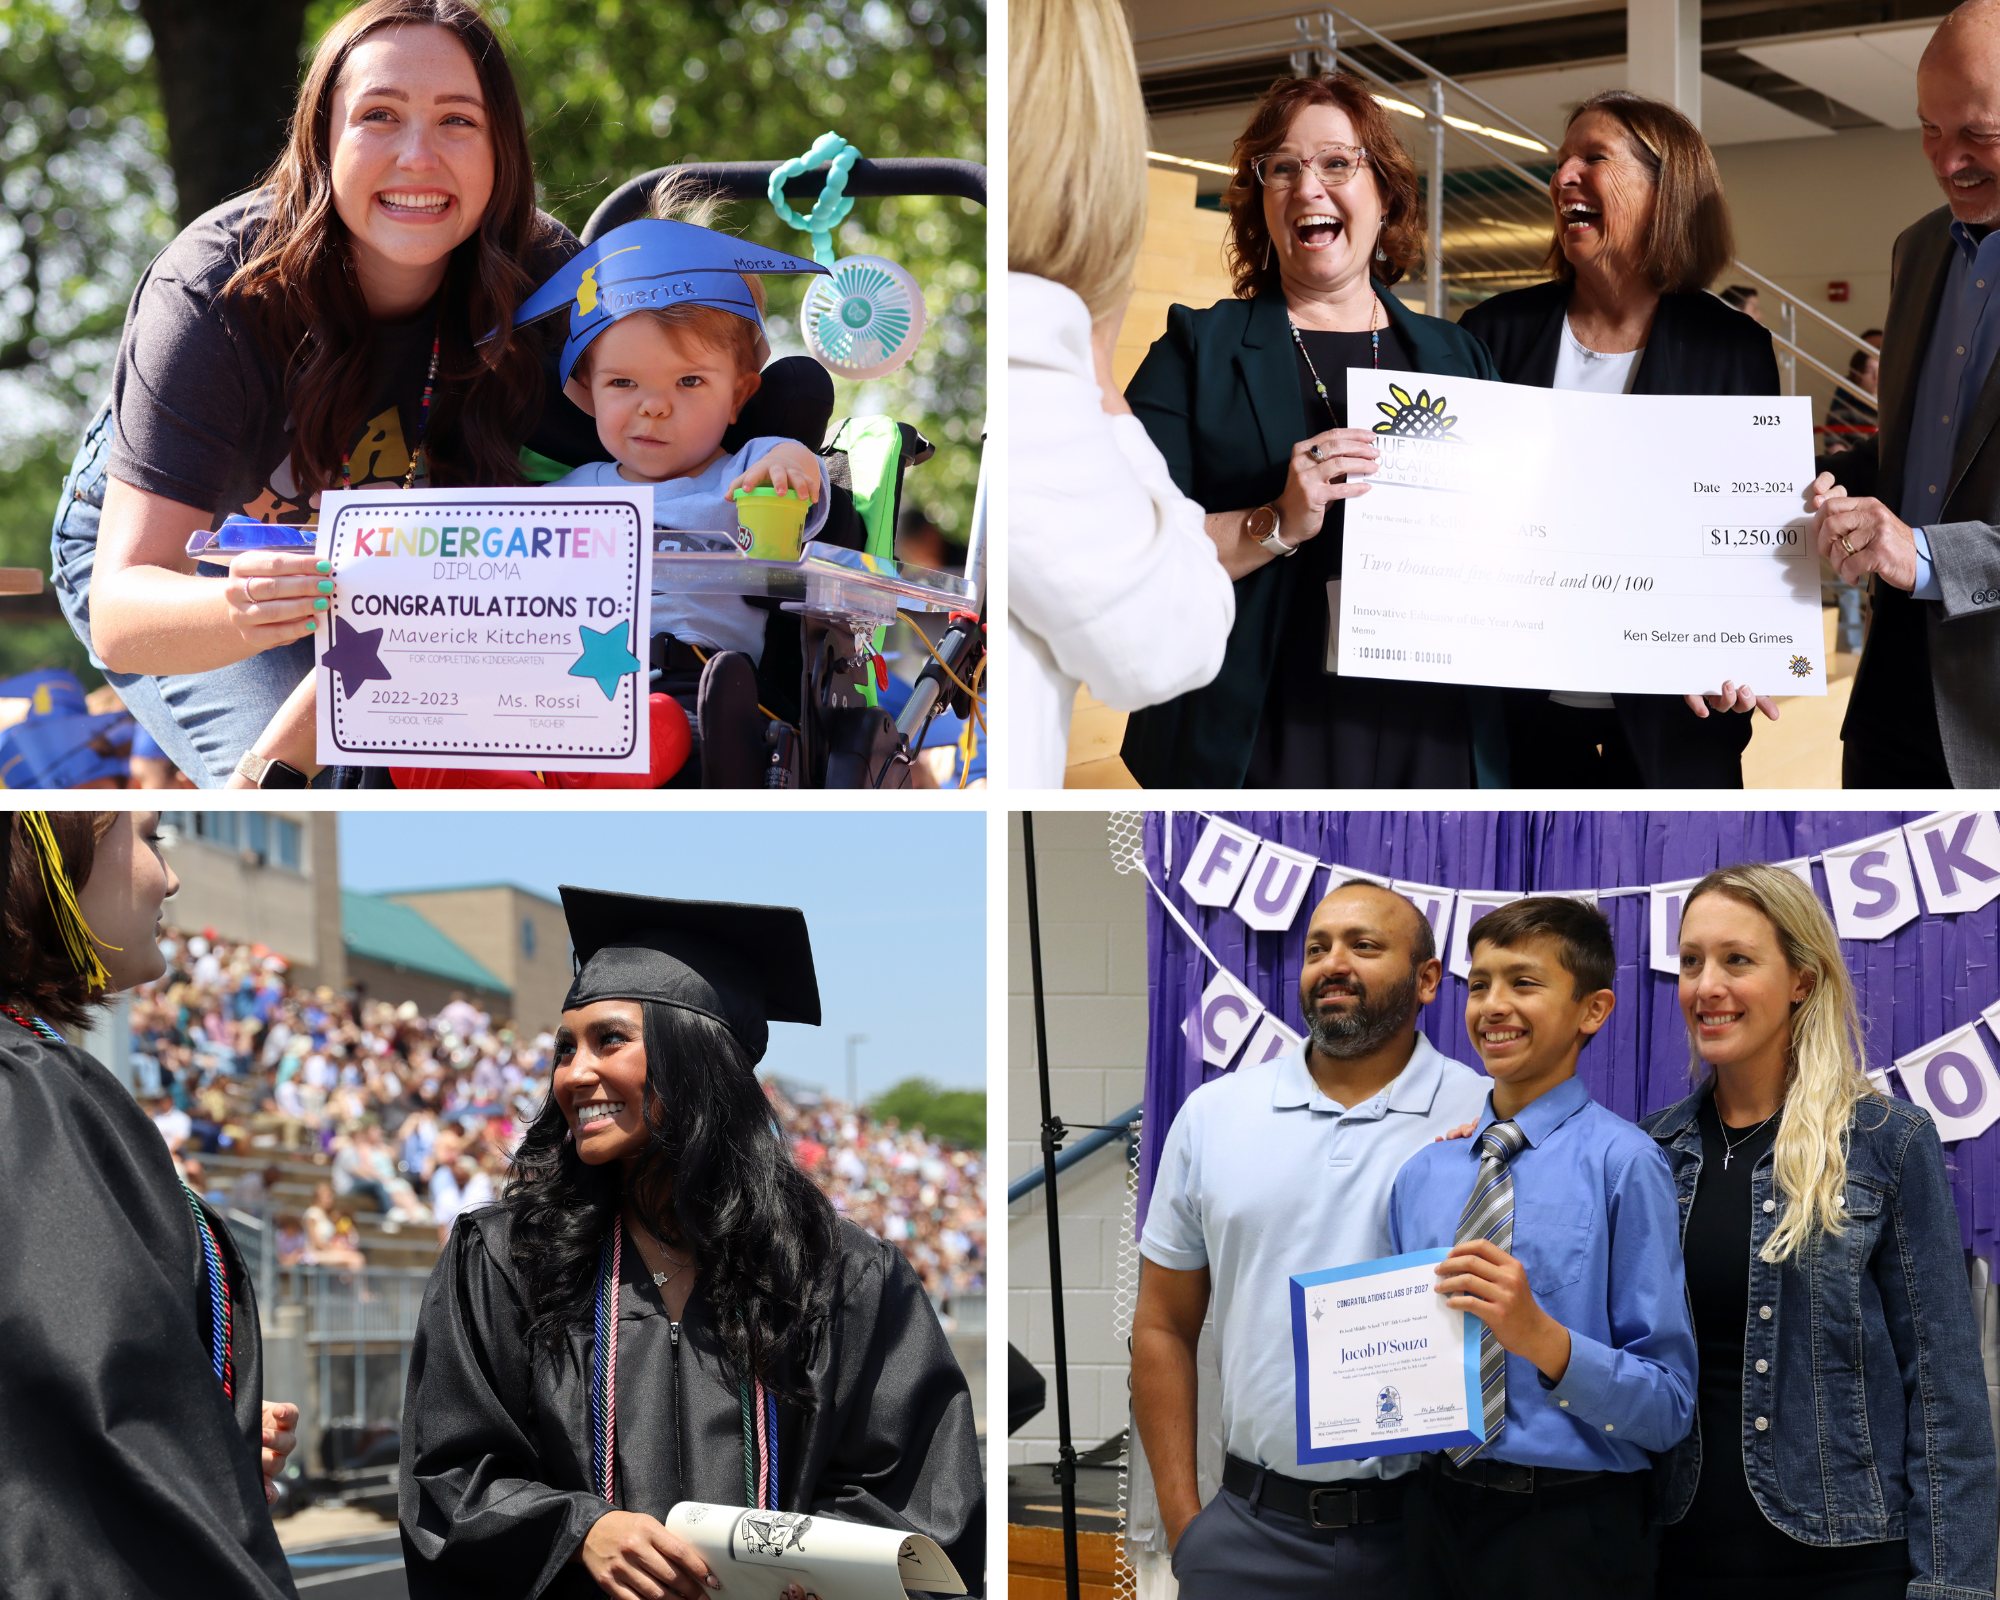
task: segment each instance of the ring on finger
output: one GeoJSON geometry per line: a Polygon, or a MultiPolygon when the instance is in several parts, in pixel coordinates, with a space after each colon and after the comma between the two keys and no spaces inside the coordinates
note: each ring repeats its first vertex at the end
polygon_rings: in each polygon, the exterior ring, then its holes
{"type": "Polygon", "coordinates": [[[1851,556],[1856,554],[1856,552],[1846,536],[1840,536],[1840,541],[1846,553],[1851,556]]]}
{"type": "Polygon", "coordinates": [[[1323,449],[1320,444],[1314,443],[1308,448],[1307,455],[1316,463],[1323,459],[1323,449]]]}

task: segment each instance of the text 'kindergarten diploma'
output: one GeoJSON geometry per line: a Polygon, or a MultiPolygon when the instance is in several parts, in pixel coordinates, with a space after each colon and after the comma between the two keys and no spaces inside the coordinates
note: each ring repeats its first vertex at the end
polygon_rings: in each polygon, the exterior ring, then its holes
{"type": "Polygon", "coordinates": [[[1304,1464],[1442,1449],[1483,1439],[1484,1419],[1480,1402],[1478,1323],[1466,1312],[1450,1310],[1436,1291],[1435,1266],[1450,1253],[1439,1248],[1290,1277],[1296,1388],[1298,1460],[1304,1464]]]}
{"type": "Polygon", "coordinates": [[[332,563],[335,596],[318,640],[317,758],[322,765],[638,773],[649,770],[650,484],[621,489],[372,491],[323,494],[318,554],[332,563]]]}

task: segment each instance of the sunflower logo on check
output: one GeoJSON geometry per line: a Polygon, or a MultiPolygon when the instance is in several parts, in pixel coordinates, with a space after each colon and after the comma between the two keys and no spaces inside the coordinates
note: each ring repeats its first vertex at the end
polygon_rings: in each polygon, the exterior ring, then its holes
{"type": "Polygon", "coordinates": [[[1378,402],[1377,407],[1387,419],[1374,425],[1373,431],[1378,434],[1434,440],[1457,440],[1452,430],[1459,418],[1445,415],[1446,399],[1442,394],[1433,399],[1426,390],[1420,390],[1414,399],[1402,387],[1391,384],[1390,393],[1396,403],[1378,402]]]}

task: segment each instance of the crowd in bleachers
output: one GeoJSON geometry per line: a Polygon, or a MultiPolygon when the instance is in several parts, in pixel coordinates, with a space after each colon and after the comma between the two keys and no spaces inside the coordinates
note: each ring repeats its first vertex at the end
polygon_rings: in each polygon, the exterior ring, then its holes
{"type": "MultiPolygon", "coordinates": [[[[367,1247],[357,1216],[386,1233],[434,1229],[441,1243],[460,1210],[492,1201],[505,1184],[510,1152],[549,1089],[555,1038],[550,1032],[526,1033],[459,997],[431,1016],[412,1003],[366,998],[292,984],[284,958],[264,947],[169,928],[161,941],[168,972],[132,995],[130,1029],[137,1091],[194,1188],[250,1216],[272,1219],[280,1264],[364,1265],[367,1247]],[[265,1159],[226,1186],[208,1177],[204,1154],[265,1159]],[[313,1204],[298,1207],[279,1192],[304,1169],[315,1185],[313,1204]]],[[[773,1111],[800,1161],[845,1216],[900,1247],[936,1300],[984,1291],[984,1159],[811,1092],[766,1085],[773,1111]]]]}

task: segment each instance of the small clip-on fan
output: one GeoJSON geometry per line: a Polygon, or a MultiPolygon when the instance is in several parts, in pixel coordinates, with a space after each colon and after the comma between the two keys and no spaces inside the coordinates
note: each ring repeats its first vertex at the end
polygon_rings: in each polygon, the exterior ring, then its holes
{"type": "Polygon", "coordinates": [[[781,164],[770,176],[768,193],[775,210],[787,223],[812,235],[814,257],[832,275],[811,280],[800,309],[801,332],[812,355],[837,376],[856,381],[886,376],[911,360],[926,326],[926,312],[922,292],[912,275],[900,265],[881,256],[863,255],[834,260],[830,233],[852,210],[853,201],[843,193],[847,176],[859,152],[836,134],[828,132],[799,160],[781,164]],[[803,218],[783,198],[788,179],[822,166],[829,167],[826,184],[811,213],[803,218]]]}

